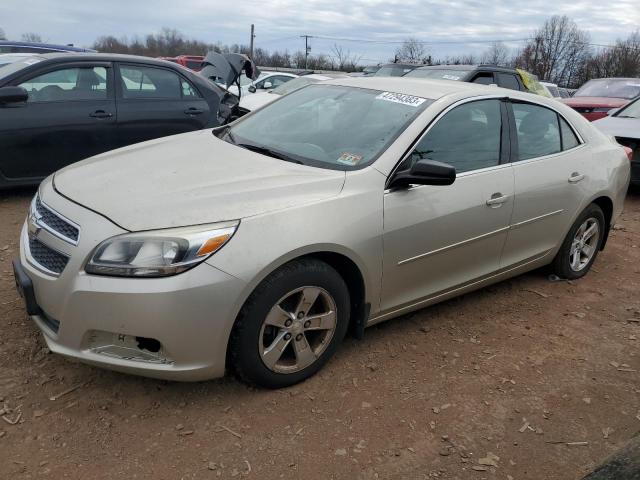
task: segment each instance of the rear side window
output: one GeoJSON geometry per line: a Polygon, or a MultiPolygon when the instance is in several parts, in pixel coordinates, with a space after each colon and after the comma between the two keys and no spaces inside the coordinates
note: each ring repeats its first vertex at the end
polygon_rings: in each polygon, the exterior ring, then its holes
{"type": "Polygon", "coordinates": [[[63,101],[103,100],[107,98],[107,69],[103,67],[95,67],[91,68],[65,68],[49,72],[30,79],[19,84],[29,92],[28,103],[63,101]]]}
{"type": "Polygon", "coordinates": [[[558,115],[552,110],[537,105],[522,103],[513,103],[512,106],[517,129],[518,151],[518,160],[525,160],[557,153],[561,151],[561,138],[558,120],[558,115]]]}
{"type": "Polygon", "coordinates": [[[181,99],[182,95],[182,91],[181,78],[175,73],[169,70],[159,68],[123,65],[120,68],[121,83],[124,98],[129,99],[181,99]]]}
{"type": "Polygon", "coordinates": [[[562,149],[567,150],[577,147],[580,143],[574,132],[568,124],[563,118],[559,116],[560,125],[561,129],[562,149]]]}
{"type": "Polygon", "coordinates": [[[498,72],[497,75],[498,85],[501,87],[510,89],[515,90],[520,90],[520,85],[515,75],[507,73],[502,73],[498,72]]]}
{"type": "Polygon", "coordinates": [[[495,83],[492,73],[479,73],[472,81],[472,83],[482,84],[485,85],[489,85],[495,83]]]}
{"type": "MultiPolygon", "coordinates": [[[[437,122],[422,139],[409,158],[411,164],[421,159],[428,159],[443,162],[455,167],[457,173],[480,169],[498,165],[500,161],[501,131],[502,124],[500,100],[491,100],[473,101],[456,107],[441,118],[437,122]]],[[[410,168],[411,165],[403,165],[400,169],[410,168]]]]}

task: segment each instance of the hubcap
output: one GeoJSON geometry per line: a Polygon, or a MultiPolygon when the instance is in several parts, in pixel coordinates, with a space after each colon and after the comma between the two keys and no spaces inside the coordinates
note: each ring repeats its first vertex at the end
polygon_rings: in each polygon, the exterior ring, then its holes
{"type": "Polygon", "coordinates": [[[271,309],[265,319],[261,328],[258,347],[263,362],[271,370],[278,373],[292,373],[302,370],[315,362],[328,346],[335,332],[337,320],[335,301],[327,291],[319,287],[305,286],[292,291],[283,296],[271,309]]]}
{"type": "Polygon", "coordinates": [[[595,218],[591,217],[584,221],[577,231],[572,242],[569,259],[571,270],[578,272],[585,268],[589,263],[595,254],[597,249],[599,238],[599,223],[595,218]]]}

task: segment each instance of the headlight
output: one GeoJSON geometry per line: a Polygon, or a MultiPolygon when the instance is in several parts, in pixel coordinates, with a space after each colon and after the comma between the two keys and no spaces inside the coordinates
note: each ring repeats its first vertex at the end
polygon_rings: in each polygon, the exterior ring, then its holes
{"type": "Polygon", "coordinates": [[[98,245],[85,267],[87,273],[101,275],[135,277],[157,277],[178,274],[200,263],[224,246],[236,231],[239,221],[233,221],[204,226],[160,230],[120,235],[107,240],[98,245]]]}

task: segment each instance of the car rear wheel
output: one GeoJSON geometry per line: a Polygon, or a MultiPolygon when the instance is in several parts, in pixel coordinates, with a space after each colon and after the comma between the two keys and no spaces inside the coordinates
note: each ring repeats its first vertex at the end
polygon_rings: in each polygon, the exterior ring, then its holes
{"type": "Polygon", "coordinates": [[[605,219],[601,207],[591,203],[582,213],[573,224],[552,264],[552,268],[555,274],[562,278],[575,279],[582,277],[588,272],[596,258],[604,237],[605,229],[605,219]]]}
{"type": "Polygon", "coordinates": [[[334,353],[347,331],[350,309],[348,288],[340,275],[329,264],[313,259],[302,259],[290,262],[273,273],[258,286],[242,308],[232,332],[229,348],[229,363],[236,374],[246,382],[268,388],[279,388],[295,384],[311,376],[321,369],[334,353]]]}

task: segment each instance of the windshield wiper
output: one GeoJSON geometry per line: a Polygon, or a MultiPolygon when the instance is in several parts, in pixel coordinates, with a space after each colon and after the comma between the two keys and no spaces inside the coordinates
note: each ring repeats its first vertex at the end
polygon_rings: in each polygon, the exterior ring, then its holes
{"type": "Polygon", "coordinates": [[[294,163],[303,165],[303,162],[299,160],[279,152],[277,152],[266,147],[252,144],[238,143],[237,146],[265,155],[282,160],[294,163]]]}
{"type": "Polygon", "coordinates": [[[626,115],[616,115],[617,118],[638,118],[638,117],[626,115]]]}

